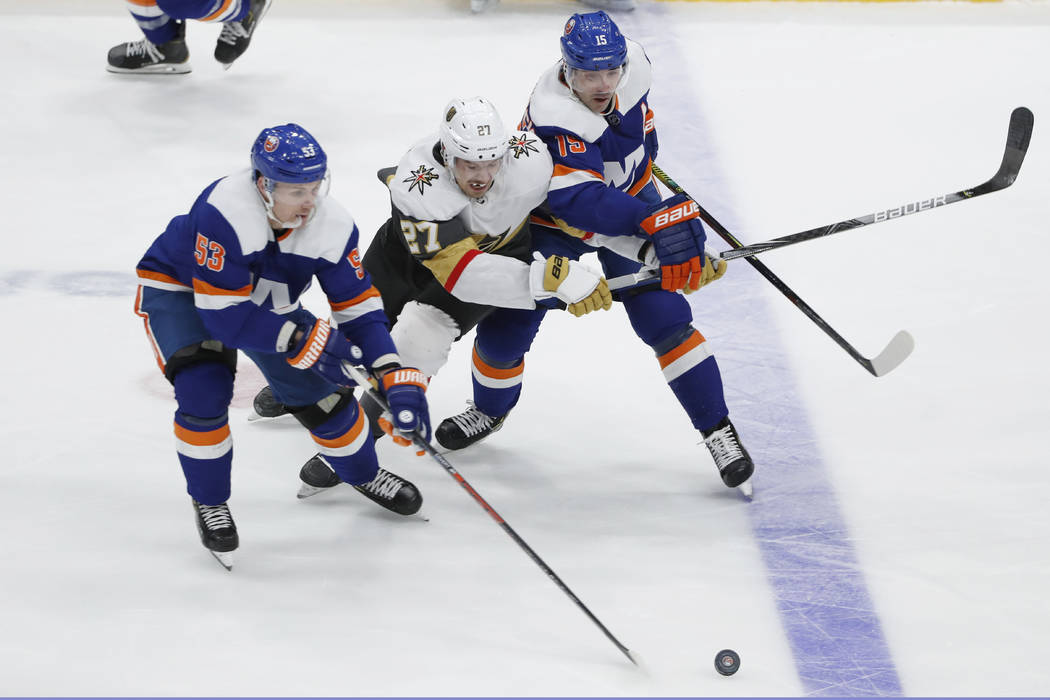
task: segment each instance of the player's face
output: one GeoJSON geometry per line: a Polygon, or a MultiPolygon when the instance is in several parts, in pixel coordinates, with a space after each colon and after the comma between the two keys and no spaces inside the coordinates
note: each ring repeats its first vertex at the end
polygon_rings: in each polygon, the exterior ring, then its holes
{"type": "Polygon", "coordinates": [[[502,159],[476,162],[453,158],[453,174],[458,186],[468,197],[479,198],[485,195],[491,187],[495,177],[501,167],[502,159]]]}
{"type": "Polygon", "coordinates": [[[279,222],[293,222],[297,220],[304,221],[308,220],[316,206],[321,194],[323,180],[309,183],[294,183],[276,182],[272,193],[273,201],[273,218],[279,222]]]}
{"type": "Polygon", "coordinates": [[[607,109],[623,74],[623,66],[612,69],[590,71],[571,69],[567,77],[570,86],[582,102],[594,112],[601,113],[607,109]]]}

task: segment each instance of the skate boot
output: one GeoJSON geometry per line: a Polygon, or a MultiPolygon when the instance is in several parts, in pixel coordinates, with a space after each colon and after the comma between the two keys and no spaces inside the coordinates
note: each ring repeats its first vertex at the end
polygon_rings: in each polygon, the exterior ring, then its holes
{"type": "Polygon", "coordinates": [[[376,477],[370,482],[360,485],[353,485],[353,488],[371,500],[393,512],[403,515],[411,515],[419,511],[422,504],[422,497],[415,485],[408,481],[379,467],[376,477]]]}
{"type": "Polygon", "coordinates": [[[283,415],[290,414],[286,406],[276,398],[270,386],[266,386],[258,392],[253,401],[253,411],[248,417],[249,422],[261,419],[275,418],[283,415]]]}
{"type": "Polygon", "coordinates": [[[227,69],[247,50],[254,32],[262,18],[272,4],[272,0],[251,0],[249,9],[244,18],[239,21],[225,22],[218,38],[214,53],[215,59],[227,69]]]}
{"type": "Polygon", "coordinates": [[[754,470],[754,465],[749,455],[743,446],[732,423],[726,417],[710,430],[702,432],[705,443],[711,453],[724,484],[729,487],[736,487],[745,483],[751,476],[754,470]]]}
{"type": "Polygon", "coordinates": [[[191,72],[191,67],[188,61],[189,52],[185,41],[185,23],[176,21],[176,35],[169,41],[159,45],[155,45],[147,39],[120,44],[109,50],[107,71],[117,73],[162,74],[182,74],[191,72]]]}
{"type": "Polygon", "coordinates": [[[196,515],[196,524],[202,543],[227,570],[232,570],[233,562],[233,552],[239,547],[239,539],[236,527],[227,504],[211,505],[202,505],[194,499],[193,504],[196,515]]]}
{"type": "Polygon", "coordinates": [[[445,450],[455,450],[462,449],[471,445],[499,430],[503,424],[507,414],[493,418],[477,409],[472,401],[468,401],[468,409],[461,413],[443,420],[435,432],[435,439],[445,450]]]}
{"type": "Polygon", "coordinates": [[[297,498],[304,499],[327,490],[343,482],[325,460],[319,455],[315,455],[301,468],[300,475],[301,483],[297,498]]]}

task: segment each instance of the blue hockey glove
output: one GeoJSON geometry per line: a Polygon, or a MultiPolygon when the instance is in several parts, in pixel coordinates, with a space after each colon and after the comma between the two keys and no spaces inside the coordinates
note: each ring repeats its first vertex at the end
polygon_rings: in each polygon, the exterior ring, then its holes
{"type": "MultiPolygon", "coordinates": [[[[429,442],[431,434],[429,410],[425,395],[427,384],[427,378],[420,370],[410,367],[402,367],[386,373],[380,380],[380,389],[389,404],[389,413],[385,413],[378,421],[381,428],[391,436],[395,443],[402,445],[411,445],[413,435],[419,432],[425,441],[429,442]]],[[[424,452],[418,450],[417,455],[423,456],[424,452]]]]}
{"type": "Polygon", "coordinates": [[[362,351],[350,342],[342,332],[333,328],[325,321],[317,319],[312,326],[300,326],[296,332],[302,334],[299,340],[288,353],[287,361],[294,367],[301,369],[311,369],[329,381],[338,385],[351,386],[356,384],[342,371],[342,362],[347,361],[358,363],[362,357],[362,351]]]}
{"type": "Polygon", "coordinates": [[[640,230],[651,239],[661,266],[662,288],[668,291],[676,291],[688,288],[693,292],[700,287],[703,271],[703,247],[707,236],[699,219],[699,208],[695,202],[682,193],[651,206],[639,225],[640,230]]]}

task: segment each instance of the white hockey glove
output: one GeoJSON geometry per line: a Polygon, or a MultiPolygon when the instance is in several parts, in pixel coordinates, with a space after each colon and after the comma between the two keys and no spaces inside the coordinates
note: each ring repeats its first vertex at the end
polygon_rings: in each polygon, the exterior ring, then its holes
{"type": "Polygon", "coordinates": [[[538,300],[556,298],[565,303],[569,311],[577,317],[600,309],[609,310],[612,305],[612,297],[605,278],[578,262],[562,256],[551,256],[545,260],[540,253],[534,252],[535,261],[530,266],[530,290],[533,297],[538,300]]]}
{"type": "MultiPolygon", "coordinates": [[[[725,273],[727,269],[727,261],[711,257],[705,250],[703,265],[698,289],[702,288],[708,284],[721,278],[725,273]]],[[[686,295],[690,294],[695,291],[688,284],[683,290],[686,295]]]]}

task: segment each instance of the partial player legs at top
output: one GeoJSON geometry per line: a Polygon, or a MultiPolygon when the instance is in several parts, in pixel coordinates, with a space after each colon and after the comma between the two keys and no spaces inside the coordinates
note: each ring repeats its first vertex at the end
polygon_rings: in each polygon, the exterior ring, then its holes
{"type": "Polygon", "coordinates": [[[271,5],[272,0],[127,0],[129,10],[145,36],[142,40],[127,42],[113,47],[109,52],[107,70],[118,73],[167,74],[181,74],[190,72],[189,53],[185,40],[185,22],[190,19],[206,22],[219,22],[223,24],[215,49],[215,58],[227,68],[246,51],[259,21],[271,5]]]}
{"type": "MultiPolygon", "coordinates": [[[[582,4],[599,9],[613,11],[630,11],[636,9],[636,0],[579,0],[582,4]]],[[[475,13],[479,13],[498,5],[501,0],[470,0],[471,11],[475,13]]]]}
{"type": "Polygon", "coordinates": [[[256,27],[270,7],[273,0],[251,0],[246,14],[239,20],[225,22],[217,41],[214,53],[214,58],[227,69],[247,50],[256,27]]]}

